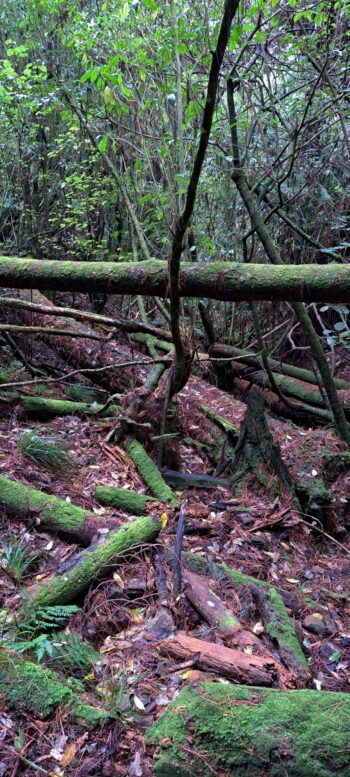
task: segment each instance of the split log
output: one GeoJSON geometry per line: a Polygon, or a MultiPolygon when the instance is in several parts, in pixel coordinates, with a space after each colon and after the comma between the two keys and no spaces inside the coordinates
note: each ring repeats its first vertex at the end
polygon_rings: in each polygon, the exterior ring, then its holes
{"type": "MultiPolygon", "coordinates": [[[[350,275],[347,265],[332,263],[325,265],[312,264],[279,266],[225,262],[213,262],[206,265],[202,263],[182,263],[179,281],[179,296],[217,299],[222,301],[267,300],[329,302],[350,302],[350,275]]],[[[126,294],[169,297],[168,263],[160,260],[145,261],[134,264],[127,262],[86,262],[41,260],[0,256],[0,286],[13,288],[89,292],[106,292],[110,294],[126,294]]]]}
{"type": "Polygon", "coordinates": [[[266,582],[240,572],[223,564],[209,562],[203,557],[195,554],[185,553],[183,557],[183,563],[192,570],[200,574],[206,575],[222,582],[229,583],[240,593],[250,592],[252,597],[258,599],[257,590],[262,591],[269,606],[262,607],[261,615],[266,634],[277,647],[282,661],[294,676],[297,687],[303,687],[310,679],[310,671],[307,660],[301,648],[293,621],[288,614],[280,591],[266,582]]]}
{"type": "Polygon", "coordinates": [[[95,416],[103,418],[117,415],[115,414],[122,409],[118,406],[112,405],[103,410],[103,405],[96,403],[91,404],[84,402],[76,402],[68,400],[63,400],[49,399],[33,396],[21,396],[21,403],[28,414],[41,418],[48,418],[58,416],[80,415],[95,416]]]}
{"type": "Polygon", "coordinates": [[[145,495],[122,488],[103,486],[97,486],[95,492],[95,496],[98,502],[104,505],[109,505],[128,512],[134,515],[144,515],[151,506],[157,502],[153,498],[145,495]]]}
{"type": "Polygon", "coordinates": [[[209,642],[195,638],[179,631],[176,636],[162,641],[158,647],[161,655],[179,658],[183,661],[195,659],[195,665],[202,670],[212,672],[219,676],[224,676],[236,681],[251,685],[269,686],[282,684],[284,686],[283,668],[271,657],[262,657],[225,647],[221,644],[209,642]]]}
{"type": "Polygon", "coordinates": [[[223,603],[219,597],[211,590],[203,578],[188,569],[184,569],[182,573],[182,577],[185,584],[185,594],[187,598],[208,624],[217,630],[222,635],[229,638],[230,647],[237,646],[241,651],[248,647],[255,655],[268,655],[264,644],[250,631],[242,626],[240,622],[233,614],[223,603]]]}
{"type": "Polygon", "coordinates": [[[171,489],[164,480],[160,472],[141,444],[132,437],[127,437],[126,442],[126,448],[128,453],[144,481],[148,486],[155,497],[159,500],[167,503],[175,507],[177,506],[178,502],[177,498],[171,489]]]}
{"type": "Polygon", "coordinates": [[[271,689],[206,683],[202,685],[183,689],[147,734],[147,741],[158,746],[154,769],[156,777],[190,777],[194,775],[225,774],[231,777],[316,777],[349,777],[349,732],[350,694],[307,690],[280,691],[271,689]]]}
{"type": "Polygon", "coordinates": [[[89,545],[94,537],[98,536],[99,532],[114,529],[120,523],[116,519],[101,517],[84,509],[30,487],[4,477],[0,475],[0,503],[7,513],[18,517],[27,522],[33,522],[37,527],[41,526],[50,531],[56,533],[64,538],[82,545],[89,545]]]}
{"type": "Polygon", "coordinates": [[[64,684],[56,673],[37,664],[24,659],[13,652],[0,647],[0,693],[8,707],[18,712],[25,712],[34,713],[36,717],[48,718],[61,704],[68,708],[70,716],[90,729],[106,722],[111,716],[101,708],[92,706],[84,702],[77,693],[77,686],[80,686],[80,692],[84,694],[84,686],[74,678],[74,689],[70,688],[68,684],[64,684]]]}
{"type": "Polygon", "coordinates": [[[33,609],[54,605],[64,605],[76,600],[93,582],[98,575],[104,574],[107,570],[111,570],[120,560],[121,555],[131,548],[135,548],[154,541],[158,535],[161,528],[161,523],[159,519],[150,516],[140,518],[129,524],[124,524],[118,531],[111,533],[103,543],[91,546],[60,567],[55,575],[39,583],[31,589],[27,589],[26,593],[29,597],[30,605],[33,609]]]}

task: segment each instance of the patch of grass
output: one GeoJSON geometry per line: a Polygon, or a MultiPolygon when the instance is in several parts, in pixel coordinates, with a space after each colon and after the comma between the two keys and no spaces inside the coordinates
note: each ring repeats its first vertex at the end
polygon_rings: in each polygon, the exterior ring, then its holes
{"type": "Polygon", "coordinates": [[[20,583],[26,574],[32,570],[40,556],[31,553],[28,545],[24,544],[14,536],[12,536],[7,544],[0,542],[0,550],[2,550],[2,558],[1,565],[9,577],[10,577],[17,582],[20,583]]]}
{"type": "Polygon", "coordinates": [[[65,444],[62,440],[52,435],[42,436],[31,430],[27,430],[21,434],[18,443],[18,447],[22,455],[40,465],[46,467],[59,471],[65,471],[74,467],[75,463],[73,459],[69,453],[65,444]]]}

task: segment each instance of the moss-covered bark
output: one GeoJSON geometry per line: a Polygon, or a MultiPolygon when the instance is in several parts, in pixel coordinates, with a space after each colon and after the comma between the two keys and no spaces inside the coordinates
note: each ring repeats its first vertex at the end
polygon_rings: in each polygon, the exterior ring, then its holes
{"type": "Polygon", "coordinates": [[[277,647],[282,660],[293,673],[297,684],[301,686],[305,685],[311,676],[307,660],[300,645],[293,621],[288,614],[280,592],[273,586],[266,582],[240,572],[225,565],[209,562],[203,557],[193,554],[186,553],[181,556],[184,564],[194,571],[200,574],[205,574],[212,578],[232,585],[240,593],[244,593],[245,588],[249,590],[252,597],[259,598],[257,592],[260,588],[262,592],[261,601],[265,596],[265,606],[261,606],[261,614],[266,634],[277,647]]]}
{"type": "Polygon", "coordinates": [[[275,444],[267,422],[261,393],[257,388],[253,387],[248,395],[247,408],[240,430],[240,434],[231,468],[233,472],[232,484],[235,489],[241,490],[245,478],[250,486],[266,488],[272,474],[274,480],[272,487],[286,491],[294,497],[294,486],[288,470],[281,457],[279,447],[275,444]]]}
{"type": "Polygon", "coordinates": [[[3,697],[8,708],[12,708],[17,711],[34,713],[38,717],[45,718],[52,714],[61,704],[67,706],[72,717],[82,722],[85,726],[92,727],[108,721],[108,714],[103,710],[83,702],[77,692],[63,683],[55,672],[23,659],[15,654],[0,647],[0,693],[3,697]]]}
{"type": "Polygon", "coordinates": [[[112,518],[101,522],[101,518],[84,509],[57,498],[4,477],[0,475],[0,503],[8,513],[29,521],[34,520],[35,525],[43,526],[83,545],[88,545],[101,528],[115,528],[115,523],[112,518]]]}
{"type": "Polygon", "coordinates": [[[128,453],[135,465],[139,473],[153,494],[158,500],[163,501],[173,506],[177,506],[178,502],[177,498],[169,486],[165,482],[160,472],[141,444],[132,437],[127,437],[126,442],[126,448],[128,453]]]}
{"type": "Polygon", "coordinates": [[[155,500],[150,497],[134,492],[122,488],[102,486],[98,486],[95,491],[95,495],[98,502],[105,505],[109,505],[126,511],[135,515],[144,515],[148,507],[152,506],[155,500]]]}
{"type": "Polygon", "coordinates": [[[299,690],[283,692],[277,690],[207,683],[197,688],[184,689],[148,733],[147,740],[160,746],[160,751],[155,760],[155,772],[158,777],[191,777],[195,774],[205,777],[222,771],[230,777],[313,777],[350,777],[349,734],[350,694],[299,690]]]}
{"type": "MultiPolygon", "coordinates": [[[[251,366],[258,370],[262,369],[261,358],[251,353],[237,347],[219,343],[215,343],[210,350],[210,355],[215,361],[215,358],[224,359],[230,358],[239,360],[239,364],[251,366]]],[[[274,371],[298,380],[318,386],[318,380],[315,373],[310,370],[292,365],[270,357],[268,357],[268,361],[270,368],[274,371]]],[[[350,390],[350,382],[340,379],[334,378],[334,384],[337,389],[341,389],[350,390]]]]}
{"type": "MultiPolygon", "coordinates": [[[[318,265],[313,264],[273,266],[261,264],[247,264],[227,262],[213,262],[207,265],[184,263],[181,268],[179,289],[182,297],[195,297],[234,301],[259,299],[276,300],[292,300],[336,302],[350,302],[350,276],[347,265],[338,264],[318,265]]],[[[86,292],[103,291],[112,294],[130,294],[166,297],[169,293],[167,264],[163,261],[152,260],[135,264],[125,263],[53,261],[0,256],[0,284],[4,287],[45,289],[86,292]]]]}
{"type": "Polygon", "coordinates": [[[161,526],[160,520],[150,516],[140,518],[129,524],[125,524],[117,531],[110,534],[104,543],[90,547],[83,551],[61,567],[55,575],[49,579],[38,584],[28,592],[30,604],[33,608],[59,604],[67,604],[77,599],[79,595],[85,591],[98,575],[104,573],[108,568],[112,569],[118,561],[118,557],[127,550],[154,541],[159,533],[161,526]]]}
{"type": "MultiPolygon", "coordinates": [[[[21,402],[28,414],[43,418],[47,418],[56,416],[79,415],[98,415],[103,405],[96,403],[90,404],[83,402],[76,402],[68,400],[64,400],[48,399],[31,396],[22,396],[21,402]]],[[[100,417],[109,417],[115,415],[119,410],[118,406],[112,405],[100,414],[100,417]]]]}

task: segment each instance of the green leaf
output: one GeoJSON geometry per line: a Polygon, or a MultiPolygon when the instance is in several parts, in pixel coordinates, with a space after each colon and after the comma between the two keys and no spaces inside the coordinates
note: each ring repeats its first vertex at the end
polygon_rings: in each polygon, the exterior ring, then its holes
{"type": "Polygon", "coordinates": [[[99,153],[103,153],[106,151],[108,140],[108,134],[104,134],[98,144],[98,150],[101,152],[99,153]]]}

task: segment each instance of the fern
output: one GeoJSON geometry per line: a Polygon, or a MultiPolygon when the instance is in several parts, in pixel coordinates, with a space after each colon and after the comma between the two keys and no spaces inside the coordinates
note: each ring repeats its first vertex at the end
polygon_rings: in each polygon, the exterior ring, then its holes
{"type": "Polygon", "coordinates": [[[18,631],[19,635],[23,636],[27,635],[31,638],[41,632],[52,632],[64,624],[71,616],[80,610],[76,605],[57,605],[55,606],[40,607],[33,611],[27,608],[23,609],[23,617],[21,621],[18,625],[18,631]]]}
{"type": "Polygon", "coordinates": [[[57,632],[49,636],[46,634],[41,634],[25,640],[17,639],[10,640],[5,642],[7,648],[21,654],[34,654],[39,663],[44,660],[46,664],[53,668],[61,669],[63,668],[72,671],[78,670],[81,674],[89,670],[96,661],[100,659],[100,654],[86,641],[82,641],[79,635],[74,633],[57,632]]]}

